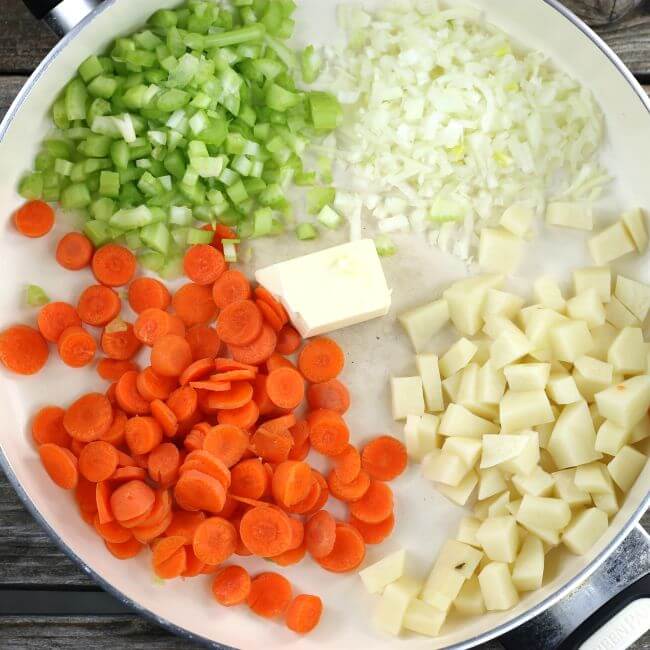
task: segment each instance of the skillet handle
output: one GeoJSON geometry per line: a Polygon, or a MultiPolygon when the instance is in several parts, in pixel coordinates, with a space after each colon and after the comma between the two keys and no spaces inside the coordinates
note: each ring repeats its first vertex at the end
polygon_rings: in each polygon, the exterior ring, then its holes
{"type": "Polygon", "coordinates": [[[100,4],[102,0],[24,0],[24,2],[33,15],[40,20],[44,20],[48,25],[57,35],[62,36],[69,32],[100,4]]]}
{"type": "Polygon", "coordinates": [[[506,650],[600,650],[604,648],[614,648],[621,650],[630,646],[650,628],[650,535],[638,524],[614,552],[584,583],[554,606],[522,626],[503,636],[499,640],[506,650]]]}

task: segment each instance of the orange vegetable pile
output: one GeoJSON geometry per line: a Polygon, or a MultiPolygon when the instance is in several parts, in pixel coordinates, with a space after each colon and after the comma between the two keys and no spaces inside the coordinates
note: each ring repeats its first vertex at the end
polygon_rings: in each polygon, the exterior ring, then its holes
{"type": "Polygon", "coordinates": [[[67,268],[74,268],[74,248],[84,255],[99,283],[83,291],[76,306],[52,302],[41,309],[37,331],[22,325],[0,334],[0,359],[17,372],[37,371],[36,356],[47,359],[47,342],[55,344],[63,361],[76,368],[92,362],[98,346],[86,326],[102,327],[99,345],[105,356],[96,364],[99,375],[111,383],[106,393],[86,393],[65,409],[48,405],[35,415],[32,434],[47,473],[59,487],[74,491],[82,518],[97,531],[115,558],[132,559],[147,545],[151,548],[153,571],[162,579],[213,574],[213,597],[225,607],[246,603],[259,617],[284,618],[288,628],[306,634],[318,624],[323,606],[318,596],[292,594],[291,584],[278,573],[268,572],[252,577],[240,565],[226,564],[233,556],[259,556],[283,567],[301,562],[307,553],[324,569],[338,574],[356,569],[364,560],[367,544],[378,544],[390,535],[395,524],[393,494],[387,484],[406,469],[406,450],[400,441],[384,435],[371,441],[359,452],[350,442],[350,432],[342,416],[351,405],[348,390],[338,378],[345,365],[344,351],[331,339],[319,338],[303,343],[280,303],[261,287],[253,288],[243,274],[229,268],[217,246],[197,245],[187,251],[184,270],[191,281],[172,295],[160,281],[146,277],[133,278],[137,266],[129,251],[112,243],[87,256],[84,245],[64,245],[67,268]],[[330,495],[349,506],[348,522],[338,521],[324,508],[330,495]],[[128,285],[128,304],[138,316],[133,324],[121,320],[122,301],[113,288],[128,285]],[[306,461],[311,449],[329,459],[332,466],[325,477],[306,461]],[[150,347],[150,365],[142,369],[132,360],[142,347],[150,347]],[[18,349],[10,342],[22,338],[18,349]],[[286,357],[297,353],[296,363],[286,357]]]}

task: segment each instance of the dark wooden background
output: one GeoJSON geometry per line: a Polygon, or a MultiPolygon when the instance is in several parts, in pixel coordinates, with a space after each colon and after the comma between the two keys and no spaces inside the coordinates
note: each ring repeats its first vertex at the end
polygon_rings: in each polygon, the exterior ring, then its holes
{"type": "MultiPolygon", "coordinates": [[[[8,598],[7,590],[98,590],[93,582],[57,548],[26,511],[0,471],[0,598],[8,598]]],[[[175,638],[160,628],[136,615],[94,617],[82,616],[51,617],[35,616],[0,616],[0,650],[23,650],[29,648],[147,648],[176,649],[196,647],[189,642],[175,638]]],[[[650,3],[637,0],[566,0],[564,4],[575,10],[592,23],[603,38],[611,45],[642,83],[650,85],[650,3]]],[[[0,118],[4,115],[11,102],[30,74],[57,40],[46,27],[35,22],[19,0],[0,0],[0,118]]],[[[635,650],[650,650],[650,633],[635,643],[635,650]]],[[[644,524],[650,529],[650,518],[646,516],[644,524]]],[[[498,643],[483,648],[499,648],[498,643]]]]}

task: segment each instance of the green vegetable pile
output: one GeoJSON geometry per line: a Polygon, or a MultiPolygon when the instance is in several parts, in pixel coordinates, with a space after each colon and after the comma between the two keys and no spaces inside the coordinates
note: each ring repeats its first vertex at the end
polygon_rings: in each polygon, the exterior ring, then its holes
{"type": "MultiPolygon", "coordinates": [[[[296,85],[297,71],[307,83],[317,78],[322,63],[311,46],[299,57],[285,44],[293,30],[294,0],[234,0],[232,8],[201,0],[190,0],[176,9],[154,12],[145,27],[127,38],[118,38],[106,55],[86,58],[51,109],[56,131],[45,140],[35,162],[35,170],[21,181],[19,190],[23,198],[59,202],[64,209],[81,211],[87,218],[83,230],[96,246],[116,240],[139,252],[145,266],[164,273],[178,267],[178,261],[187,245],[211,241],[212,236],[196,222],[234,226],[240,239],[276,234],[293,225],[292,209],[285,192],[290,185],[314,185],[317,175],[304,170],[302,156],[311,139],[335,129],[342,114],[336,98],[328,93],[300,91],[296,85]]],[[[310,213],[325,206],[334,190],[313,186],[309,191],[310,213]]],[[[313,227],[298,229],[299,238],[311,238],[313,227]]]]}

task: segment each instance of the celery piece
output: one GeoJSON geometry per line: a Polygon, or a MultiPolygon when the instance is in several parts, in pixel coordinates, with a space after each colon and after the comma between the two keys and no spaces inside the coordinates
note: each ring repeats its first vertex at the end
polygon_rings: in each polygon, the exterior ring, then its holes
{"type": "Polygon", "coordinates": [[[133,208],[123,208],[116,212],[110,217],[109,222],[111,226],[125,230],[131,230],[140,228],[148,225],[153,222],[152,210],[143,204],[133,208]]]}
{"type": "Polygon", "coordinates": [[[85,223],[83,230],[84,234],[88,237],[95,247],[99,247],[109,242],[113,239],[110,227],[107,223],[95,220],[90,220],[85,223]]]}
{"type": "Polygon", "coordinates": [[[62,97],[55,102],[52,108],[52,118],[54,123],[57,128],[66,130],[65,129],[69,128],[69,120],[67,114],[65,99],[66,98],[62,97]]]}
{"type": "Polygon", "coordinates": [[[328,205],[325,205],[321,210],[318,215],[318,221],[322,224],[328,228],[332,229],[336,229],[341,225],[342,221],[342,217],[334,210],[328,205]]]}
{"type": "MultiPolygon", "coordinates": [[[[279,112],[284,112],[295,106],[302,100],[302,96],[299,94],[290,92],[279,85],[274,83],[267,87],[265,99],[268,107],[279,112]]],[[[323,109],[319,109],[319,120],[323,109]]],[[[319,129],[324,127],[315,127],[319,129]]]]}
{"type": "Polygon", "coordinates": [[[65,92],[65,106],[67,118],[71,121],[80,120],[85,120],[86,116],[86,105],[88,93],[85,85],[80,78],[76,78],[69,82],[65,92]]]}
{"type": "Polygon", "coordinates": [[[93,79],[103,73],[103,67],[98,57],[94,55],[92,55],[85,59],[79,67],[78,70],[80,76],[85,83],[89,83],[93,79]]]}
{"type": "Polygon", "coordinates": [[[118,83],[116,78],[105,75],[101,75],[94,78],[89,84],[87,90],[90,95],[96,98],[101,98],[107,100],[111,98],[115,93],[118,87],[118,83]]]}
{"type": "Polygon", "coordinates": [[[308,96],[312,123],[316,130],[330,131],[337,128],[342,118],[342,109],[336,97],[330,93],[320,92],[310,92],[308,96]]]}
{"type": "Polygon", "coordinates": [[[99,221],[108,222],[115,212],[115,203],[111,198],[103,197],[93,201],[90,207],[90,213],[93,218],[94,219],[99,221]]]}
{"type": "Polygon", "coordinates": [[[39,286],[30,284],[26,288],[26,302],[29,307],[40,307],[50,302],[50,299],[46,292],[39,286]]]}
{"type": "Polygon", "coordinates": [[[390,236],[386,234],[379,234],[374,240],[377,251],[380,256],[385,257],[394,255],[397,251],[397,247],[390,236]]]}
{"type": "Polygon", "coordinates": [[[294,177],[294,181],[296,185],[301,186],[310,186],[315,184],[317,180],[315,172],[311,171],[312,172],[301,172],[297,173],[294,177]]]}
{"type": "Polygon", "coordinates": [[[178,19],[176,13],[171,10],[161,10],[156,11],[149,19],[148,22],[150,25],[164,29],[168,29],[177,25],[178,19]]]}
{"type": "Polygon", "coordinates": [[[239,239],[223,239],[222,242],[224,257],[227,263],[237,263],[237,245],[241,243],[239,239]]]}
{"type": "Polygon", "coordinates": [[[64,209],[79,209],[84,208],[90,205],[92,199],[88,188],[85,184],[79,183],[74,183],[64,189],[61,194],[61,204],[64,209]]]}
{"type": "Polygon", "coordinates": [[[141,266],[146,269],[152,271],[157,272],[161,270],[165,264],[165,258],[162,254],[152,251],[138,255],[138,260],[141,266]]]}
{"type": "Polygon", "coordinates": [[[67,160],[61,159],[59,158],[55,160],[54,171],[58,174],[62,176],[70,176],[73,167],[73,163],[67,160]]]}
{"type": "Polygon", "coordinates": [[[238,181],[231,185],[227,187],[226,192],[231,200],[236,206],[244,202],[248,198],[248,194],[244,185],[240,178],[238,181]]]}
{"type": "Polygon", "coordinates": [[[170,234],[166,224],[158,222],[142,227],[140,231],[140,237],[144,245],[166,256],[168,254],[170,242],[170,234]]]}
{"type": "Polygon", "coordinates": [[[296,228],[296,235],[297,239],[303,241],[316,239],[318,235],[318,231],[312,224],[308,223],[300,223],[296,228]]]}
{"type": "Polygon", "coordinates": [[[188,226],[192,224],[193,218],[192,210],[190,208],[183,206],[172,206],[170,209],[169,223],[180,226],[188,226]]]}
{"type": "Polygon", "coordinates": [[[194,228],[189,228],[187,236],[187,245],[204,244],[211,244],[214,234],[212,231],[210,231],[194,228]]]}
{"type": "Polygon", "coordinates": [[[183,256],[178,256],[169,258],[158,271],[160,275],[163,279],[172,280],[179,278],[184,274],[183,265],[183,256]]]}
{"type": "Polygon", "coordinates": [[[234,30],[207,35],[204,40],[204,47],[208,49],[216,47],[225,47],[246,42],[261,40],[265,34],[265,28],[263,24],[258,23],[234,30]]]}
{"type": "Polygon", "coordinates": [[[127,247],[132,251],[136,251],[143,247],[143,243],[140,236],[136,230],[125,233],[124,238],[127,247]]]}
{"type": "Polygon", "coordinates": [[[189,93],[178,89],[173,88],[164,92],[157,98],[156,105],[159,110],[171,113],[183,107],[189,103],[190,99],[189,93]]]}
{"type": "Polygon", "coordinates": [[[320,178],[323,183],[332,183],[333,179],[333,164],[331,158],[320,156],[317,162],[319,170],[320,178]]]}
{"type": "Polygon", "coordinates": [[[189,227],[178,227],[171,230],[171,237],[176,246],[181,250],[184,250],[187,246],[187,236],[189,231],[189,227]]]}
{"type": "Polygon", "coordinates": [[[207,178],[219,178],[222,173],[224,165],[223,156],[211,158],[211,157],[203,158],[205,157],[193,158],[192,157],[190,166],[200,177],[207,178]]]}
{"type": "Polygon", "coordinates": [[[309,214],[319,214],[325,206],[333,203],[336,196],[335,188],[329,187],[312,187],[307,192],[307,210],[309,214]]]}
{"type": "Polygon", "coordinates": [[[308,84],[314,83],[317,79],[322,69],[323,63],[322,57],[320,55],[315,49],[313,45],[310,45],[301,52],[301,68],[303,81],[308,84]]]}
{"type": "Polygon", "coordinates": [[[99,194],[104,197],[115,198],[119,197],[120,185],[120,178],[118,173],[107,171],[101,171],[100,176],[99,194]]]}
{"type": "Polygon", "coordinates": [[[273,211],[269,208],[260,208],[254,212],[254,224],[252,236],[255,237],[260,237],[268,235],[271,233],[273,218],[273,211]]]}

